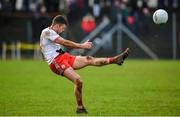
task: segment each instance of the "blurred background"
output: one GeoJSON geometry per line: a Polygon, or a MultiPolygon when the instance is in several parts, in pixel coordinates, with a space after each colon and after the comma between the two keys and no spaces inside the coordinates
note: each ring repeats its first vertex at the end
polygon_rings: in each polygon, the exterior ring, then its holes
{"type": "Polygon", "coordinates": [[[39,47],[39,38],[42,30],[50,25],[53,17],[59,14],[65,15],[69,22],[68,28],[61,36],[76,42],[82,42],[88,39],[93,42],[94,47],[90,50],[83,50],[79,49],[75,50],[67,49],[70,53],[75,54],[99,56],[112,56],[118,54],[128,46],[131,50],[131,54],[130,58],[135,59],[171,59],[175,60],[180,59],[180,2],[177,0],[0,0],[0,55],[2,60],[23,59],[41,59],[42,57],[39,47]],[[161,8],[164,9],[169,13],[169,19],[167,23],[162,25],[157,25],[153,23],[152,16],[154,11],[161,8]]]}

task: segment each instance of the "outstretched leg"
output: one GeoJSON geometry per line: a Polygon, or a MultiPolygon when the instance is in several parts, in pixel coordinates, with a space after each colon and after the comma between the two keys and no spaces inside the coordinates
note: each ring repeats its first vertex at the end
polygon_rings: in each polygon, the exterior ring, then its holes
{"type": "Polygon", "coordinates": [[[76,97],[77,107],[77,111],[75,112],[80,113],[87,113],[87,112],[83,104],[82,97],[82,88],[83,84],[82,80],[81,80],[79,75],[74,71],[72,67],[71,67],[67,69],[66,69],[63,74],[65,77],[74,83],[74,93],[76,97]]]}
{"type": "Polygon", "coordinates": [[[80,69],[89,65],[96,66],[101,66],[111,64],[115,64],[122,65],[124,61],[127,57],[129,53],[129,48],[127,48],[124,52],[116,56],[107,58],[97,58],[90,56],[77,56],[73,65],[73,68],[76,69],[80,69]]]}

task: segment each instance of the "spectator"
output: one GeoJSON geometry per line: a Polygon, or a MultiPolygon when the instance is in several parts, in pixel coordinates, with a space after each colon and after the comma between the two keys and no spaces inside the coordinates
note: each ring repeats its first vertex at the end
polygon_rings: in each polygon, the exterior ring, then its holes
{"type": "Polygon", "coordinates": [[[4,12],[10,12],[10,14],[13,10],[14,12],[15,6],[15,0],[1,0],[1,7],[4,12]]]}
{"type": "Polygon", "coordinates": [[[99,2],[99,0],[95,0],[97,1],[93,4],[92,8],[93,6],[93,15],[96,17],[94,18],[99,18],[100,16],[101,8],[99,2]]]}
{"type": "Polygon", "coordinates": [[[81,24],[81,27],[86,34],[90,33],[91,31],[95,29],[96,25],[96,22],[94,18],[91,14],[87,14],[87,15],[83,17],[81,24]]]}

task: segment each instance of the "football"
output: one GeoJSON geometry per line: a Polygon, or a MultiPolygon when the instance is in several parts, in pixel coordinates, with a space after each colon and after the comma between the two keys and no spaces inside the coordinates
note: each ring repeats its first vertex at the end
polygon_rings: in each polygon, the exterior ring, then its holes
{"type": "Polygon", "coordinates": [[[153,14],[153,20],[155,24],[165,24],[168,20],[168,14],[165,10],[161,9],[156,10],[153,14]]]}

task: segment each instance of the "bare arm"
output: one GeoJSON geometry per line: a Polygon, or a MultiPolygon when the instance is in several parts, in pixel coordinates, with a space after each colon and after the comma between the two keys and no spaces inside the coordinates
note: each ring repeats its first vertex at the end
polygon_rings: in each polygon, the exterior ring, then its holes
{"type": "Polygon", "coordinates": [[[60,37],[56,39],[55,38],[54,42],[62,45],[67,47],[76,48],[86,49],[90,49],[92,46],[92,42],[87,41],[83,43],[82,44],[78,43],[68,40],[66,40],[61,37],[60,37]]]}

